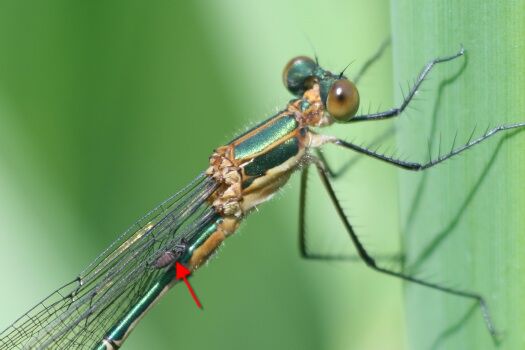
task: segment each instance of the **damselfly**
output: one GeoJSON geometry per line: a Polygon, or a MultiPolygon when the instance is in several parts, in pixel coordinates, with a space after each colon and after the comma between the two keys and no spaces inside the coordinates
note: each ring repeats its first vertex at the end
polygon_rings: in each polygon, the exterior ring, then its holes
{"type": "Polygon", "coordinates": [[[400,106],[378,113],[357,115],[360,99],[356,85],[360,77],[374,59],[367,63],[352,82],[341,72],[335,74],[322,68],[316,59],[300,56],[293,59],[285,66],[283,77],[285,86],[294,97],[283,110],[214,151],[209,160],[209,167],[185,187],[150,212],[118,238],[103,252],[74,280],[58,289],[17,320],[0,334],[0,349],[54,348],[61,349],[79,348],[102,349],[116,349],[120,347],[141,318],[176,282],[174,264],[181,263],[195,270],[204,264],[224,241],[237,230],[241,221],[260,204],[268,200],[280,190],[294,172],[301,171],[300,222],[300,252],[304,258],[322,260],[343,258],[309,253],[305,243],[305,203],[307,170],[312,166],[316,169],[333,205],[362,261],[373,270],[414,283],[478,302],[489,332],[494,336],[496,332],[485,300],[477,293],[446,287],[380,266],[365,248],[344,212],[332,186],[332,180],[337,176],[319,151],[321,147],[330,144],[362,154],[410,171],[421,171],[434,166],[472,147],[500,131],[525,127],[525,123],[502,125],[492,129],[443,155],[424,163],[404,161],[340,139],[320,133],[318,129],[337,123],[351,123],[394,118],[403,112],[435,65],[456,59],[465,53],[462,49],[454,55],[432,60],[425,66],[400,106]]]}

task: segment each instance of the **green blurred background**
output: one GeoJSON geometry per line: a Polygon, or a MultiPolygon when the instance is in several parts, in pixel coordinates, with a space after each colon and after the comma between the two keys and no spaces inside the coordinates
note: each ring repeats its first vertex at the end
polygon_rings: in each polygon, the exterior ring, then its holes
{"type": "MultiPolygon", "coordinates": [[[[0,8],[0,260],[2,278],[0,328],[4,327],[48,293],[75,276],[126,227],[205,168],[211,151],[245,128],[272,114],[290,99],[281,82],[281,69],[290,58],[300,54],[313,55],[313,46],[324,66],[336,72],[351,62],[350,77],[390,34],[388,1],[263,1],[181,1],[94,1],[1,1],[0,8]]],[[[404,331],[400,282],[370,271],[360,263],[320,263],[300,260],[297,243],[298,177],[275,200],[262,206],[225,245],[216,259],[192,277],[193,285],[206,309],[199,311],[184,288],[175,288],[139,325],[126,343],[125,349],[165,348],[220,349],[404,349],[404,331]]],[[[338,194],[361,236],[373,253],[396,252],[398,245],[398,215],[395,170],[371,160],[362,160],[337,185],[338,194]]],[[[348,239],[311,171],[309,218],[310,242],[322,251],[351,252],[348,239]]],[[[363,107],[375,109],[392,105],[391,53],[390,49],[359,84],[363,107]]],[[[388,122],[333,128],[330,133],[367,143],[383,132],[388,122]]],[[[340,165],[351,155],[330,148],[326,157],[340,165]]]]}

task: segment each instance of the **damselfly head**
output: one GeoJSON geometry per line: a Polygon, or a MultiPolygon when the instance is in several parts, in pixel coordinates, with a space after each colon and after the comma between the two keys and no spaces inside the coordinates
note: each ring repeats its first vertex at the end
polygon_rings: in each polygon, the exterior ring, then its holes
{"type": "Polygon", "coordinates": [[[320,67],[317,62],[306,56],[298,56],[289,61],[285,67],[283,73],[283,82],[287,89],[294,95],[300,98],[309,90],[318,84],[320,97],[327,113],[337,122],[347,122],[356,114],[359,107],[359,94],[355,85],[342,74],[334,74],[320,67]]]}

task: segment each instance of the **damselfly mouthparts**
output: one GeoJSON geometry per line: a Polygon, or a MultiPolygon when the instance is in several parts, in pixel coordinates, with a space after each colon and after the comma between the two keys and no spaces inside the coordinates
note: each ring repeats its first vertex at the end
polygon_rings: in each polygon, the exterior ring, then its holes
{"type": "Polygon", "coordinates": [[[322,147],[331,144],[360,153],[407,170],[420,171],[434,166],[472,147],[500,131],[525,127],[525,123],[502,125],[492,129],[443,155],[424,163],[404,161],[340,139],[320,133],[316,130],[337,123],[349,123],[378,120],[396,117],[407,107],[427,75],[436,64],[453,60],[465,54],[462,49],[454,55],[433,60],[424,67],[411,90],[398,108],[371,114],[357,115],[360,100],[356,84],[368,63],[352,82],[342,72],[334,74],[320,66],[317,61],[303,56],[294,58],[286,65],[283,75],[284,84],[294,97],[283,110],[214,151],[209,160],[209,167],[187,186],[149,213],[123,234],[101,254],[73,281],[61,287],[12,324],[0,334],[0,349],[45,348],[71,348],[116,349],[120,347],[141,318],[177,281],[175,277],[175,263],[182,263],[194,270],[202,266],[224,240],[237,230],[241,221],[258,205],[268,200],[281,189],[295,171],[301,171],[300,224],[300,251],[304,258],[322,260],[339,258],[309,253],[304,242],[306,176],[309,166],[316,169],[337,213],[363,262],[376,271],[447,293],[478,301],[489,332],[494,336],[496,332],[485,300],[477,293],[446,287],[380,266],[363,245],[343,211],[332,186],[332,179],[337,177],[318,150],[322,147]]]}

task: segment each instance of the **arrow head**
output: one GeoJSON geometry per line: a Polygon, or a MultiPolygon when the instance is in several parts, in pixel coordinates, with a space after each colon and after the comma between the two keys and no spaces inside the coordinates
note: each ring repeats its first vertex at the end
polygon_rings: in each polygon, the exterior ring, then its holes
{"type": "Polygon", "coordinates": [[[184,279],[190,275],[191,273],[192,272],[183,265],[178,262],[175,263],[176,273],[176,278],[177,280],[184,279]]]}

